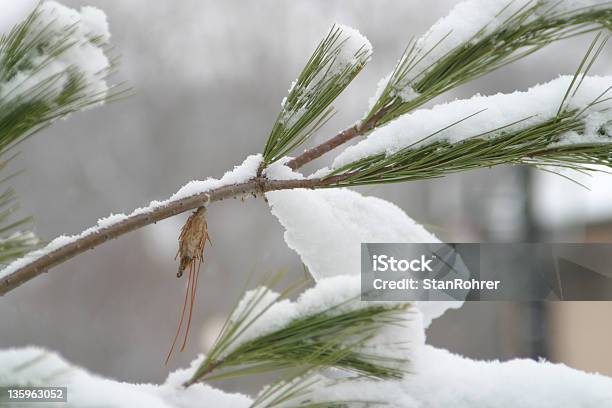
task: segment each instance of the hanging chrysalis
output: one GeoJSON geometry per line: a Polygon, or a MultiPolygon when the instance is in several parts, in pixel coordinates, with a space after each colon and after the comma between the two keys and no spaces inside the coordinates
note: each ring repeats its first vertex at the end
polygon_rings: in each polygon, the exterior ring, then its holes
{"type": "Polygon", "coordinates": [[[176,256],[179,260],[179,268],[177,274],[178,279],[182,276],[185,270],[188,270],[188,282],[178,327],[169,352],[166,359],[167,364],[175,348],[176,342],[180,334],[184,322],[188,302],[189,304],[189,310],[183,342],[179,351],[183,351],[187,343],[191,324],[193,309],[195,302],[198,279],[201,264],[203,261],[206,242],[208,240],[212,244],[208,232],[205,207],[199,207],[188,219],[182,229],[179,239],[179,248],[176,256]]]}

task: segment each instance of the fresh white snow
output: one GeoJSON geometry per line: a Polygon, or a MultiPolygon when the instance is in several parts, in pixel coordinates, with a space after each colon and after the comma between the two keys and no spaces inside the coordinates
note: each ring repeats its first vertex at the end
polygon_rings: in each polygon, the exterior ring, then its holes
{"type": "MultiPolygon", "coordinates": [[[[402,380],[373,380],[349,377],[338,371],[326,371],[308,396],[315,401],[368,401],[399,408],[477,407],[498,408],[595,408],[612,406],[612,379],[601,375],[585,373],[560,364],[522,359],[504,361],[478,361],[456,355],[444,350],[422,344],[419,334],[424,329],[414,326],[403,330],[395,329],[377,338],[376,342],[381,348],[372,352],[377,353],[386,351],[384,344],[409,341],[411,352],[407,373],[402,380]]],[[[56,354],[34,347],[0,350],[0,386],[19,385],[51,385],[68,387],[69,407],[96,407],[101,405],[112,408],[143,406],[155,408],[188,408],[205,402],[206,406],[239,408],[251,406],[252,398],[238,393],[228,393],[199,382],[185,390],[181,385],[189,379],[204,359],[201,355],[192,362],[189,368],[170,373],[163,384],[133,384],[103,378],[71,364],[56,354]]],[[[294,305],[301,304],[300,312],[320,310],[318,301],[328,299],[339,300],[335,293],[339,284],[346,284],[345,277],[325,279],[317,287],[305,293],[294,305]]],[[[279,312],[270,310],[268,319],[279,312]]]]}
{"type": "Polygon", "coordinates": [[[50,58],[51,49],[41,47],[35,55],[30,56],[33,66],[44,64],[43,69],[33,71],[26,69],[19,72],[7,82],[0,84],[0,98],[12,98],[25,94],[51,78],[54,78],[52,86],[45,88],[50,99],[60,94],[69,83],[74,68],[79,72],[86,84],[86,94],[102,99],[108,91],[108,85],[104,77],[106,72],[110,69],[111,63],[104,49],[111,38],[105,13],[95,7],[84,7],[79,11],[62,5],[54,1],[44,1],[38,8],[39,15],[37,24],[32,27],[29,38],[34,38],[42,33],[50,39],[49,44],[54,44],[64,40],[65,36],[69,33],[69,40],[72,45],[59,54],[50,58]]]}
{"type": "Polygon", "coordinates": [[[343,70],[348,65],[363,61],[356,56],[362,52],[366,54],[368,59],[369,59],[373,50],[372,45],[368,39],[356,29],[342,24],[336,23],[335,26],[339,28],[341,31],[340,41],[342,42],[342,47],[340,47],[339,52],[336,56],[332,71],[337,73],[343,70]]]}
{"type": "Polygon", "coordinates": [[[190,378],[203,359],[203,355],[192,362],[190,368],[176,371],[170,374],[163,384],[134,384],[107,379],[90,373],[82,368],[70,364],[57,354],[35,347],[0,350],[0,386],[30,385],[53,386],[66,386],[68,390],[68,403],[61,406],[84,408],[94,407],[125,408],[141,407],[154,408],[190,408],[204,404],[213,407],[249,407],[253,401],[248,397],[237,393],[227,393],[205,384],[196,384],[186,389],[181,384],[190,378]]]}
{"type": "MultiPolygon", "coordinates": [[[[421,109],[405,115],[374,131],[359,143],[346,149],[335,158],[332,168],[337,168],[370,155],[382,153],[391,154],[410,145],[414,148],[443,140],[455,143],[516,122],[522,121],[504,130],[519,130],[555,117],[560,104],[572,79],[572,76],[561,76],[557,79],[530,88],[526,91],[518,91],[506,94],[500,93],[489,96],[477,95],[469,99],[439,104],[429,109],[421,109]],[[478,112],[480,113],[445,130],[439,130],[478,112]],[[433,137],[427,137],[437,132],[433,137]]],[[[597,134],[597,129],[603,124],[612,119],[612,112],[598,112],[612,106],[612,101],[607,101],[590,108],[586,119],[587,129],[584,135],[569,133],[564,136],[561,143],[612,143],[610,136],[597,134]]],[[[590,76],[585,78],[577,92],[568,102],[569,109],[580,109],[592,102],[612,85],[612,76],[590,76]]]]}
{"type": "Polygon", "coordinates": [[[492,408],[596,408],[612,406],[612,379],[601,375],[585,373],[560,364],[554,364],[543,361],[538,362],[526,359],[515,359],[504,362],[496,361],[478,361],[453,354],[448,351],[425,345],[420,351],[415,362],[414,372],[397,381],[374,381],[362,379],[344,383],[331,387],[316,387],[315,400],[362,400],[383,402],[385,407],[396,408],[435,408],[442,407],[465,408],[481,407],[492,408]]]}
{"type": "Polygon", "coordinates": [[[247,157],[242,164],[237,166],[232,170],[227,172],[219,179],[210,178],[202,181],[191,181],[182,187],[168,199],[161,201],[154,200],[148,206],[136,209],[130,215],[120,214],[112,214],[108,217],[99,219],[96,225],[85,230],[78,234],[68,236],[64,235],[57,237],[44,247],[38,250],[33,251],[21,258],[16,260],[0,271],[0,279],[10,275],[17,270],[66,245],[79,239],[94,233],[103,228],[107,228],[122,221],[131,216],[148,213],[157,208],[163,207],[168,205],[175,201],[212,190],[216,188],[245,182],[254,177],[262,160],[261,154],[256,154],[247,157]]]}
{"type": "MultiPolygon", "coordinates": [[[[436,243],[440,240],[409,217],[396,205],[376,197],[367,197],[348,189],[311,190],[305,189],[269,192],[266,194],[271,210],[285,229],[284,238],[288,246],[299,254],[300,258],[315,280],[338,275],[360,276],[360,244],[364,242],[425,243],[436,243]]],[[[463,302],[418,302],[418,308],[423,314],[424,325],[428,327],[432,320],[438,317],[448,309],[460,307],[463,302]]],[[[270,178],[279,179],[302,178],[303,176],[279,162],[265,172],[270,178]]]]}

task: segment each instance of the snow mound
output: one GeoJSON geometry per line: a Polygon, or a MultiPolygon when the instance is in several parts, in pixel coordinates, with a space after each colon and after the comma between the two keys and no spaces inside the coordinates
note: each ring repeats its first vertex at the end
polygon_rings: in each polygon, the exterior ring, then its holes
{"type": "Polygon", "coordinates": [[[317,388],[315,399],[321,401],[333,399],[340,400],[362,400],[383,402],[385,407],[410,408],[434,408],[443,407],[466,408],[480,407],[493,408],[595,408],[612,406],[612,379],[601,375],[582,372],[563,365],[524,359],[517,359],[504,362],[494,361],[478,361],[462,357],[441,349],[425,345],[416,364],[415,372],[398,381],[383,381],[357,380],[326,388],[322,387],[317,388]]]}
{"type": "MultiPolygon", "coordinates": [[[[318,281],[326,277],[342,275],[359,276],[361,265],[360,245],[365,242],[422,243],[437,243],[441,241],[405,214],[403,210],[388,201],[374,197],[366,197],[349,189],[310,190],[302,189],[270,192],[266,194],[271,210],[285,229],[284,238],[288,246],[297,252],[313,277],[318,281]]],[[[463,302],[431,302],[418,302],[418,307],[423,314],[423,322],[426,327],[449,308],[459,308],[463,302]]],[[[289,168],[278,162],[275,167],[270,168],[266,174],[273,179],[301,178],[300,173],[291,173],[289,168]]]]}
{"type": "Polygon", "coordinates": [[[176,371],[170,374],[162,385],[148,384],[134,384],[107,379],[90,373],[79,367],[70,364],[57,354],[35,347],[0,350],[0,386],[65,386],[68,390],[68,406],[83,408],[91,407],[128,408],[138,407],[157,408],[190,408],[205,403],[213,407],[249,407],[252,402],[249,397],[236,393],[230,394],[201,383],[195,384],[187,389],[182,386],[183,381],[190,378],[203,359],[202,355],[192,363],[190,368],[176,371]]]}

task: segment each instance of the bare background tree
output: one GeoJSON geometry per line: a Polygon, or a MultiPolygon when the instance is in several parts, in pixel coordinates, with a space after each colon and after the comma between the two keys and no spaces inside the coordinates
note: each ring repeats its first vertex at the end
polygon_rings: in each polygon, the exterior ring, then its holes
{"type": "MultiPolygon", "coordinates": [[[[315,145],[348,125],[363,113],[379,79],[386,74],[411,36],[421,34],[457,1],[448,0],[424,3],[391,1],[341,1],[251,2],[104,0],[93,3],[108,12],[115,43],[124,55],[120,78],[128,80],[137,92],[134,98],[91,112],[86,112],[48,129],[46,137],[28,140],[18,164],[29,171],[14,181],[25,213],[37,214],[36,231],[44,239],[88,228],[93,219],[115,212],[127,212],[156,198],[168,196],[190,179],[220,174],[263,146],[286,90],[321,35],[335,20],[359,28],[374,44],[376,58],[338,100],[339,113],[310,144],[315,145]]],[[[175,279],[177,238],[185,215],[143,229],[60,266],[51,278],[38,278],[0,300],[0,347],[31,344],[43,345],[103,375],[133,382],[162,380],[168,372],[162,361],[175,328],[184,282],[175,279]]],[[[524,240],[542,214],[526,211],[525,178],[521,169],[505,167],[390,187],[368,187],[360,190],[391,200],[446,241],[524,240]]],[[[200,299],[190,348],[173,360],[172,366],[182,366],[211,344],[233,301],[240,295],[245,276],[288,267],[293,277],[303,273],[298,256],[285,246],[282,229],[261,200],[216,206],[208,217],[213,244],[202,270],[200,299]]],[[[448,313],[431,326],[428,341],[475,358],[504,358],[546,353],[550,359],[567,361],[571,356],[555,352],[555,334],[541,324],[557,312],[545,311],[543,319],[526,305],[497,303],[469,305],[448,313]]],[[[585,38],[559,43],[459,89],[454,96],[522,89],[575,69],[576,60],[566,56],[583,54],[585,38]]],[[[610,53],[601,56],[594,73],[610,65],[610,53]]],[[[566,230],[554,226],[552,238],[562,240],[566,230]]],[[[601,361],[612,355],[608,349],[600,349],[601,361]]],[[[83,5],[80,1],[64,1],[69,6],[83,5]]]]}

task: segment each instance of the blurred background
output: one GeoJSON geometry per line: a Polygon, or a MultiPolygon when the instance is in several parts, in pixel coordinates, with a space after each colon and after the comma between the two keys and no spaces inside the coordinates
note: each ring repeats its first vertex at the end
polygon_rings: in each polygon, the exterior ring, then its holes
{"type": "MultiPolygon", "coordinates": [[[[374,59],[337,102],[339,113],[311,143],[321,141],[362,116],[380,78],[389,73],[411,36],[418,36],[455,4],[457,0],[417,1],[366,0],[274,1],[132,0],[62,1],[69,6],[95,5],[108,14],[115,45],[123,60],[116,80],[127,81],[136,92],[130,99],[71,117],[22,144],[18,167],[28,170],[13,183],[20,196],[24,213],[36,215],[36,232],[44,239],[78,232],[110,213],[124,212],[168,196],[189,180],[221,175],[249,154],[261,151],[285,93],[318,42],[335,21],[358,28],[374,45],[374,59]]],[[[208,217],[213,244],[202,270],[198,307],[189,347],[166,367],[162,364],[177,324],[185,281],[175,279],[177,239],[184,217],[176,217],[132,233],[66,263],[0,299],[0,347],[38,345],[58,351],[68,359],[101,375],[132,382],[162,382],[170,369],[186,365],[198,353],[209,348],[248,277],[286,268],[292,281],[304,277],[299,257],[283,243],[283,230],[262,199],[215,204],[208,217]]],[[[557,176],[516,167],[504,167],[451,176],[439,180],[361,189],[363,193],[389,199],[447,242],[612,242],[612,176],[598,175],[587,180],[591,192],[557,176]]],[[[521,303],[470,303],[435,320],[428,331],[428,342],[474,358],[542,357],[577,368],[612,375],[611,326],[612,302],[521,303]]],[[[444,96],[441,100],[522,89],[574,71],[592,38],[585,36],[555,45],[444,96]]],[[[610,75],[610,46],[592,71],[610,75]]],[[[333,153],[308,167],[310,171],[329,163],[333,153]]],[[[239,384],[227,383],[224,388],[238,388],[239,384]]]]}

